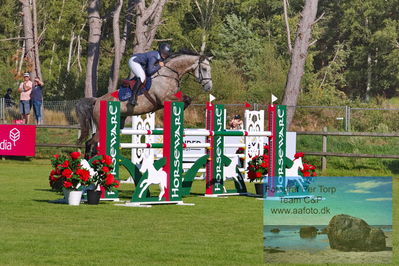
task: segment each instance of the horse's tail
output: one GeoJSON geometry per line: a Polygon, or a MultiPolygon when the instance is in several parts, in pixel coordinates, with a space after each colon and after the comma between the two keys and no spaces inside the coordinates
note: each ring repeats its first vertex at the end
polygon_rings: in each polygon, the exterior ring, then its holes
{"type": "Polygon", "coordinates": [[[92,97],[90,98],[84,98],[80,99],[76,105],[76,110],[80,126],[81,133],[79,138],[77,141],[78,144],[82,144],[87,138],[89,134],[92,129],[92,122],[94,105],[96,101],[96,98],[92,97]]]}

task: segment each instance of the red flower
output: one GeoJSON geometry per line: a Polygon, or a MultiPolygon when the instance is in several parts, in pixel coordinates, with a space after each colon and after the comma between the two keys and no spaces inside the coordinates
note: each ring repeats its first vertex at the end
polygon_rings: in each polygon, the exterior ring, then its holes
{"type": "Polygon", "coordinates": [[[105,166],[103,166],[101,170],[106,173],[110,172],[109,171],[109,168],[105,166]]]}
{"type": "Polygon", "coordinates": [[[96,165],[100,163],[100,161],[99,160],[95,160],[91,163],[94,165],[96,165]]]}
{"type": "Polygon", "coordinates": [[[256,178],[261,178],[262,177],[262,173],[260,172],[256,172],[256,178]]]}
{"type": "Polygon", "coordinates": [[[317,168],[313,165],[308,165],[308,167],[310,170],[314,170],[317,168]]]}
{"type": "Polygon", "coordinates": [[[63,184],[65,188],[70,188],[73,184],[72,183],[68,181],[64,181],[64,184],[63,184]]]}
{"type": "Polygon", "coordinates": [[[312,175],[310,175],[314,177],[317,176],[316,172],[312,172],[312,175]]]}
{"type": "Polygon", "coordinates": [[[300,152],[298,154],[297,152],[294,156],[296,160],[297,159],[301,157],[304,157],[304,153],[300,152]]]}
{"type": "Polygon", "coordinates": [[[116,182],[115,187],[115,188],[119,188],[120,182],[117,180],[115,180],[115,184],[116,182]]]}
{"type": "Polygon", "coordinates": [[[268,167],[268,163],[265,162],[261,164],[261,167],[266,168],[268,167]]]}
{"type": "Polygon", "coordinates": [[[76,173],[78,174],[81,180],[85,182],[89,180],[90,176],[90,172],[88,170],[82,169],[78,169],[76,173]]]}
{"type": "Polygon", "coordinates": [[[306,171],[310,169],[311,168],[308,166],[311,166],[305,163],[303,165],[303,170],[301,171],[306,171]]]}
{"type": "Polygon", "coordinates": [[[256,178],[256,176],[255,172],[251,171],[249,171],[248,174],[248,178],[252,179],[256,178]]]}
{"type": "Polygon", "coordinates": [[[269,146],[268,145],[264,145],[264,147],[262,147],[266,150],[269,150],[269,146]]]}
{"type": "Polygon", "coordinates": [[[61,170],[57,168],[55,174],[60,175],[61,174],[61,170]]]}
{"type": "Polygon", "coordinates": [[[308,172],[303,172],[303,176],[306,177],[310,177],[310,173],[308,172]]]}
{"type": "Polygon", "coordinates": [[[63,176],[67,178],[71,178],[72,177],[72,173],[73,173],[70,169],[66,169],[62,171],[62,176],[63,176]]]}
{"type": "Polygon", "coordinates": [[[61,163],[61,167],[66,168],[69,166],[69,162],[67,159],[62,165],[61,163]]]}
{"type": "Polygon", "coordinates": [[[112,158],[108,155],[103,155],[103,159],[102,162],[108,165],[111,165],[112,163],[112,158]]]}
{"type": "Polygon", "coordinates": [[[107,174],[105,181],[107,181],[104,183],[108,186],[113,184],[115,179],[114,180],[114,176],[111,174],[107,174]]]}
{"type": "Polygon", "coordinates": [[[60,155],[57,154],[53,155],[54,158],[58,160],[59,156],[60,155]]]}
{"type": "Polygon", "coordinates": [[[74,160],[78,159],[79,158],[81,154],[78,152],[74,152],[70,153],[71,158],[74,160]]]}

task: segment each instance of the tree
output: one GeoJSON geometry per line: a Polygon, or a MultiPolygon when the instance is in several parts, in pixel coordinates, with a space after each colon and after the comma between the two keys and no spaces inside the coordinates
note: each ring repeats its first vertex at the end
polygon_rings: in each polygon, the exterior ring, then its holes
{"type": "Polygon", "coordinates": [[[161,23],[161,17],[164,5],[166,4],[167,0],[152,0],[150,4],[146,8],[146,4],[144,0],[137,0],[136,9],[136,20],[135,37],[133,53],[138,53],[145,52],[150,49],[154,39],[157,29],[161,23]]]}
{"type": "Polygon", "coordinates": [[[306,0],[305,5],[302,12],[302,16],[297,32],[294,47],[292,51],[291,64],[289,72],[287,77],[287,81],[286,85],[282,104],[293,107],[288,108],[287,113],[287,128],[291,124],[295,111],[295,107],[297,103],[300,90],[300,85],[301,81],[304,71],[305,63],[308,51],[309,43],[311,36],[311,28],[315,21],[317,12],[318,0],[306,0]]]}
{"type": "Polygon", "coordinates": [[[119,23],[120,14],[122,9],[123,4],[123,0],[119,0],[117,5],[116,5],[113,17],[113,25],[114,47],[114,57],[110,73],[110,77],[108,85],[108,92],[112,92],[112,91],[116,90],[118,80],[119,76],[120,65],[121,59],[125,51],[128,36],[131,34],[132,28],[133,11],[135,4],[135,0],[128,0],[127,7],[127,11],[125,17],[125,22],[123,30],[122,37],[120,36],[119,23]]]}
{"type": "Polygon", "coordinates": [[[89,30],[86,67],[85,93],[85,97],[95,97],[97,92],[97,71],[99,62],[100,50],[101,30],[102,24],[102,20],[100,16],[101,0],[89,0],[88,10],[89,30]]]}
{"type": "Polygon", "coordinates": [[[31,78],[38,76],[42,79],[41,75],[39,55],[38,44],[39,41],[37,36],[36,1],[34,0],[32,2],[33,4],[32,7],[29,0],[18,0],[22,5],[23,26],[24,30],[25,48],[24,56],[27,63],[27,71],[31,71],[31,78]],[[33,9],[33,19],[32,16],[32,12],[31,8],[33,9]]]}

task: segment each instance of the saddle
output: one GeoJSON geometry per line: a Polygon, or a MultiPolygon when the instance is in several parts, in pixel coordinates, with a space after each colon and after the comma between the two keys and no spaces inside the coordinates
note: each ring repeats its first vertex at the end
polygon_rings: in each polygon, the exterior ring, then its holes
{"type": "MultiPolygon", "coordinates": [[[[136,77],[130,80],[123,80],[122,84],[119,88],[117,92],[117,99],[118,97],[120,101],[126,101],[133,96],[133,94],[132,89],[133,89],[136,82],[137,82],[137,78],[136,77]]],[[[152,81],[151,77],[147,77],[145,82],[143,86],[140,87],[138,93],[137,91],[137,96],[144,94],[149,91],[151,87],[152,81]]]]}

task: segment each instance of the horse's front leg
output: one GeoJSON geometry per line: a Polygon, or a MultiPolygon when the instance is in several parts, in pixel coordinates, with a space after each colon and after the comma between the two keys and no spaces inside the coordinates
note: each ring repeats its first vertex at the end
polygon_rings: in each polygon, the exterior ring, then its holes
{"type": "Polygon", "coordinates": [[[178,97],[174,94],[170,95],[169,95],[164,98],[163,101],[180,102],[184,102],[184,109],[185,109],[191,104],[192,100],[188,95],[182,95],[182,97],[178,97]]]}
{"type": "Polygon", "coordinates": [[[184,109],[185,109],[191,104],[192,100],[192,98],[187,95],[183,95],[184,109]]]}

